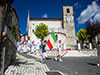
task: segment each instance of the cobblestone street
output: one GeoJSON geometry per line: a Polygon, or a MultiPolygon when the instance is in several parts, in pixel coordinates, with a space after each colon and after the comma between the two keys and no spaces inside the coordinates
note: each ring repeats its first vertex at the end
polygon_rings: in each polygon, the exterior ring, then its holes
{"type": "Polygon", "coordinates": [[[54,59],[54,57],[50,57],[46,60],[46,64],[42,64],[40,63],[41,57],[42,56],[31,54],[30,52],[26,54],[22,52],[18,53],[17,54],[16,61],[14,62],[12,62],[14,63],[7,68],[9,69],[6,69],[5,74],[6,75],[46,75],[45,71],[46,72],[50,72],[50,71],[54,72],[58,72],[65,75],[100,75],[100,68],[96,65],[98,61],[97,57],[92,56],[94,57],[63,57],[63,62],[59,62],[59,61],[56,62],[52,59],[54,59]]]}
{"type": "Polygon", "coordinates": [[[5,70],[5,75],[46,75],[46,73],[45,72],[50,70],[47,68],[46,64],[42,64],[39,62],[40,60],[41,59],[37,59],[32,56],[22,53],[17,53],[17,57],[15,62],[11,65],[10,65],[6,71],[5,70]],[[38,60],[39,60],[39,61],[38,62],[38,60]]]}

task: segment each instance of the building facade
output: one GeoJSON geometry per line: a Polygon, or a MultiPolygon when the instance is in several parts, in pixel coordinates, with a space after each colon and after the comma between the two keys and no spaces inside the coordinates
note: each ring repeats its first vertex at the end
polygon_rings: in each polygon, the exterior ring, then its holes
{"type": "Polygon", "coordinates": [[[61,40],[63,44],[64,49],[69,48],[76,49],[76,42],[75,33],[74,20],[73,11],[73,7],[71,6],[63,6],[63,14],[62,18],[30,18],[29,24],[28,35],[29,37],[30,35],[30,41],[32,42],[33,41],[37,41],[38,43],[39,39],[34,35],[33,31],[34,32],[36,26],[40,24],[41,23],[43,23],[47,25],[49,30],[49,35],[45,38],[47,41],[50,36],[50,32],[51,34],[52,30],[55,34],[57,38],[57,40],[61,40]]]}
{"type": "Polygon", "coordinates": [[[11,32],[14,25],[16,26],[16,31],[15,29],[17,37],[18,41],[20,38],[20,33],[19,24],[19,20],[18,16],[14,7],[11,7],[10,9],[10,13],[11,17],[10,15],[11,19],[11,24],[9,24],[10,29],[11,27],[11,32]]]}

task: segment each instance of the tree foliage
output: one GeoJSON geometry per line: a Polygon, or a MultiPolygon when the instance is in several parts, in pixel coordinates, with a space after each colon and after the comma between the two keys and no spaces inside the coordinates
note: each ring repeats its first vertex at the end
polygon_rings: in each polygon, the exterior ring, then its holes
{"type": "Polygon", "coordinates": [[[87,36],[87,30],[85,29],[80,29],[78,33],[77,31],[77,36],[79,41],[80,39],[82,42],[90,37],[89,36],[88,34],[87,36]]]}
{"type": "Polygon", "coordinates": [[[96,22],[91,22],[93,23],[89,22],[87,23],[86,26],[87,34],[90,35],[90,39],[94,39],[96,35],[100,33],[100,22],[99,24],[96,20],[96,22]]]}
{"type": "Polygon", "coordinates": [[[43,40],[47,35],[48,37],[49,29],[48,31],[48,26],[42,23],[38,24],[40,25],[37,25],[35,30],[34,33],[37,37],[38,38],[42,39],[43,40]]]}
{"type": "Polygon", "coordinates": [[[16,40],[17,42],[18,40],[18,38],[16,29],[16,25],[17,24],[13,25],[12,30],[11,29],[12,34],[16,40]]]}

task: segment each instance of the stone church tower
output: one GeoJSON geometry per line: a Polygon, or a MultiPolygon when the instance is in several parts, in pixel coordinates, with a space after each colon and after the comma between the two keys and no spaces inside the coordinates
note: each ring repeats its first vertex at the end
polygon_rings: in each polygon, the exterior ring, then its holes
{"type": "Polygon", "coordinates": [[[71,47],[73,49],[77,48],[76,47],[76,42],[75,33],[74,20],[73,11],[73,7],[71,6],[63,6],[63,20],[62,24],[63,22],[62,27],[63,28],[66,35],[66,47],[69,47],[67,48],[71,47]]]}

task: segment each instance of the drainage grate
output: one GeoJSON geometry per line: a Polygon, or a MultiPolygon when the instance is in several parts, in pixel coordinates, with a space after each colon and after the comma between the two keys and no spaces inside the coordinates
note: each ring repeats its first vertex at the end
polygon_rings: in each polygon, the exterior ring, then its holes
{"type": "Polygon", "coordinates": [[[57,72],[46,72],[47,75],[63,75],[61,73],[57,72]]]}

